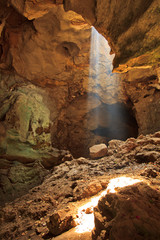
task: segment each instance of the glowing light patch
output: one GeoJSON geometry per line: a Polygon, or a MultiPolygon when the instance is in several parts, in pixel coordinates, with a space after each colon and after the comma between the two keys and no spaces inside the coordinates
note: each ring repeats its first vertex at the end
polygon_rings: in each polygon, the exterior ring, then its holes
{"type": "Polygon", "coordinates": [[[121,188],[127,186],[132,185],[141,181],[138,179],[134,179],[127,177],[120,177],[118,178],[117,178],[110,180],[110,182],[107,188],[107,193],[114,193],[116,192],[116,188],[121,188]]]}
{"type": "Polygon", "coordinates": [[[117,188],[121,188],[127,186],[132,185],[141,181],[142,180],[137,179],[133,179],[129,177],[118,177],[120,178],[111,179],[106,190],[105,190],[99,195],[90,199],[90,201],[86,204],[80,207],[78,211],[76,222],[77,223],[76,230],[77,233],[81,233],[88,232],[92,231],[95,225],[94,222],[94,218],[93,209],[96,205],[97,207],[98,202],[101,197],[106,195],[108,193],[115,193],[117,188]]]}

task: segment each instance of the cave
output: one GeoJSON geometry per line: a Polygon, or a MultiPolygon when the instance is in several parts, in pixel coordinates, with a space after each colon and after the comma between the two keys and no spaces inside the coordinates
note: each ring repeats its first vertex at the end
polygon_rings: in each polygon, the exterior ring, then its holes
{"type": "Polygon", "coordinates": [[[70,0],[39,0],[35,1],[25,0],[0,0],[0,224],[0,239],[23,240],[54,240],[156,240],[160,240],[160,226],[159,221],[160,209],[160,103],[160,0],[119,1],[91,0],[86,1],[70,0]]]}

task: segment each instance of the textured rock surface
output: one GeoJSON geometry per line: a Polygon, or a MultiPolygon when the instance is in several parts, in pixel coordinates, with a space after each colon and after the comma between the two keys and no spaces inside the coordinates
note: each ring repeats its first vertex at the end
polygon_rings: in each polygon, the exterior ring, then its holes
{"type": "Polygon", "coordinates": [[[29,1],[20,0],[16,1],[11,1],[8,5],[12,5],[7,7],[7,3],[1,5],[10,12],[13,7],[24,16],[30,20],[41,17],[46,14],[51,10],[63,4],[66,11],[72,10],[82,15],[90,24],[95,26],[98,31],[104,35],[108,40],[112,49],[116,55],[114,62],[114,66],[117,71],[125,71],[130,68],[140,66],[157,65],[159,62],[159,48],[160,44],[159,39],[159,29],[160,25],[159,8],[159,0],[150,0],[146,1],[142,0],[133,3],[132,1],[127,2],[122,0],[117,3],[115,0],[106,4],[106,0],[99,0],[95,2],[95,0],[90,0],[86,3],[84,0],[79,2],[78,0],[65,0],[64,2],[61,0],[53,1],[49,0],[37,1],[29,1]]]}
{"type": "MultiPolygon", "coordinates": [[[[71,150],[74,155],[79,156],[83,155],[87,156],[89,147],[94,144],[107,141],[113,138],[118,138],[125,139],[130,136],[135,136],[134,131],[136,124],[132,126],[132,121],[125,119],[121,114],[120,126],[116,123],[121,132],[120,134],[109,130],[114,128],[116,118],[109,104],[114,104],[113,109],[117,109],[128,111],[127,107],[123,102],[127,99],[120,83],[120,77],[116,74],[112,74],[111,57],[109,57],[109,48],[106,42],[102,36],[98,36],[96,31],[88,26],[80,16],[72,12],[65,13],[62,6],[53,6],[50,12],[32,21],[29,21],[13,10],[8,17],[6,26],[3,32],[3,39],[7,33],[8,41],[2,41],[3,53],[1,58],[2,66],[9,69],[12,65],[17,74],[12,74],[8,77],[8,72],[1,74],[1,88],[3,92],[1,118],[13,122],[18,118],[17,125],[13,127],[14,123],[10,123],[11,135],[15,134],[12,128],[17,128],[20,135],[19,140],[23,142],[23,146],[29,144],[34,145],[34,150],[43,147],[48,147],[52,144],[54,147],[63,148],[71,150]],[[23,85],[23,89],[24,93],[15,100],[15,87],[23,85]],[[5,98],[8,93],[15,102],[10,110],[6,110],[10,105],[7,99],[5,103],[5,98]],[[36,85],[36,87],[27,83],[26,78],[36,85]],[[100,61],[98,65],[96,60],[97,56],[97,49],[100,61]],[[120,136],[123,130],[128,133],[124,136],[120,136]],[[91,38],[91,54],[89,53],[90,49],[90,40],[91,38]],[[96,38],[99,38],[99,42],[96,42],[96,38]],[[23,108],[24,104],[29,106],[23,108]],[[118,106],[116,102],[120,102],[118,106]],[[98,132],[104,132],[104,136],[103,134],[98,132]]],[[[33,155],[36,153],[32,150],[33,155]]]]}
{"type": "Polygon", "coordinates": [[[152,133],[159,130],[160,126],[159,115],[159,108],[160,84],[158,74],[158,69],[156,70],[153,68],[149,69],[145,69],[141,68],[143,69],[135,69],[130,71],[125,75],[124,76],[124,86],[126,93],[128,97],[127,101],[131,103],[132,104],[132,108],[135,113],[136,118],[139,128],[139,134],[143,134],[152,133]]]}
{"type": "Polygon", "coordinates": [[[97,144],[99,145],[95,145],[91,147],[90,146],[89,152],[90,150],[90,156],[93,160],[94,159],[106,156],[108,151],[107,146],[104,144],[97,144]]]}
{"type": "MultiPolygon", "coordinates": [[[[160,26],[159,4],[160,4],[159,0],[150,1],[141,0],[137,2],[128,1],[122,0],[117,3],[117,1],[108,1],[107,4],[105,0],[97,0],[95,7],[94,14],[96,22],[90,16],[90,20],[97,30],[105,36],[109,42],[113,52],[116,54],[114,61],[114,66],[117,71],[125,71],[131,67],[135,67],[144,65],[149,66],[156,65],[159,61],[159,52],[160,42],[159,40],[160,34],[158,30],[160,26]]],[[[77,0],[66,0],[67,5],[69,5],[71,10],[73,10],[79,13],[85,4],[85,1],[81,1],[81,3],[77,0]]],[[[90,15],[84,13],[87,12],[90,13],[90,6],[86,5],[86,9],[85,12],[83,10],[83,16],[87,19],[90,15]]],[[[92,7],[96,1],[92,0],[92,7]]]]}
{"type": "MultiPolygon", "coordinates": [[[[15,30],[15,28],[8,29],[9,39],[9,53],[12,57],[12,65],[18,74],[32,81],[43,81],[47,84],[56,85],[56,83],[60,85],[66,85],[68,80],[73,76],[74,76],[72,70],[74,66],[74,59],[79,55],[80,51],[85,45],[84,40],[90,37],[90,27],[84,22],[83,18],[79,16],[75,13],[68,13],[64,14],[64,10],[61,6],[52,8],[50,12],[41,17],[37,18],[33,21],[29,21],[25,20],[25,22],[15,30]],[[78,30],[83,29],[83,32],[78,30]]],[[[44,83],[42,82],[42,83],[44,87],[44,83]]]]}
{"type": "MultiPolygon", "coordinates": [[[[11,115],[15,115],[18,120],[21,124],[18,131],[20,135],[19,139],[24,143],[31,144],[39,148],[43,145],[52,145],[55,147],[69,149],[75,156],[88,155],[88,147],[101,142],[105,143],[114,138],[125,139],[130,136],[137,136],[137,127],[136,122],[138,122],[139,132],[145,134],[159,130],[158,111],[158,100],[159,96],[158,89],[158,83],[154,81],[155,85],[150,86],[151,90],[149,89],[147,80],[150,76],[152,70],[146,70],[146,73],[140,70],[134,70],[124,77],[112,73],[112,68],[111,63],[114,57],[109,57],[109,48],[102,36],[98,36],[94,29],[91,30],[82,17],[70,11],[65,13],[60,1],[41,1],[33,2],[20,0],[11,2],[14,7],[2,5],[5,10],[1,15],[5,20],[1,34],[1,46],[2,50],[1,59],[1,68],[10,71],[13,69],[23,78],[17,81],[27,83],[26,79],[39,86],[45,89],[42,94],[42,89],[36,88],[38,92],[39,98],[46,96],[40,109],[36,96],[27,101],[29,89],[34,87],[29,85],[22,96],[15,100],[14,89],[14,84],[8,81],[12,81],[10,76],[7,82],[10,87],[5,86],[6,92],[10,91],[10,99],[15,102],[13,106],[6,115],[7,108],[11,105],[5,100],[5,93],[3,96],[1,109],[2,119],[7,118],[9,123],[11,115]],[[25,110],[21,111],[25,102],[30,105],[29,101],[35,101],[35,106],[25,110]],[[49,119],[43,119],[43,123],[37,123],[39,114],[35,108],[39,108],[43,113],[41,117],[49,119]],[[144,82],[145,88],[139,84],[140,75],[145,74],[144,82]],[[34,122],[31,133],[28,126],[30,120],[36,122],[36,130],[34,122]],[[36,116],[28,117],[34,112],[36,116]],[[154,115],[152,108],[157,109],[154,115]],[[149,94],[151,97],[144,97],[149,94]],[[136,121],[134,119],[134,113],[136,117],[136,121]],[[25,116],[19,116],[21,114],[25,116]]],[[[85,3],[74,1],[66,1],[65,4],[66,9],[75,8],[85,3]]],[[[91,18],[101,10],[94,11],[95,5],[90,2],[86,4],[92,5],[91,11],[87,18],[91,18]]],[[[4,77],[3,73],[1,87],[3,92],[8,71],[4,77]]],[[[79,11],[84,16],[88,8],[85,4],[85,9],[79,7],[79,11]]],[[[14,75],[15,83],[19,77],[14,75]]],[[[154,75],[154,80],[158,74],[158,70],[154,75]]],[[[13,128],[10,134],[14,135],[13,128]]],[[[140,9],[141,4],[139,2],[138,9],[140,9]]],[[[129,3],[127,9],[131,9],[129,3]]],[[[5,148],[5,141],[3,145],[5,148]]]]}
{"type": "Polygon", "coordinates": [[[27,193],[29,189],[30,189],[37,185],[41,184],[44,178],[48,173],[47,169],[46,171],[39,163],[22,164],[17,161],[8,161],[5,159],[0,159],[0,167],[1,165],[0,174],[0,184],[1,182],[0,195],[1,203],[2,203],[13,200],[14,199],[27,193]]]}
{"type": "Polygon", "coordinates": [[[94,209],[95,221],[95,229],[92,235],[92,239],[97,239],[101,240],[110,239],[120,240],[125,239],[127,240],[132,239],[148,239],[152,240],[160,238],[160,233],[158,217],[160,213],[159,205],[160,195],[155,189],[151,188],[146,184],[142,183],[138,183],[133,186],[129,186],[123,189],[118,191],[116,194],[112,193],[108,194],[104,197],[99,200],[98,206],[94,209]]]}
{"type": "Polygon", "coordinates": [[[74,221],[73,216],[69,213],[67,214],[65,210],[61,210],[57,212],[55,212],[51,217],[50,215],[50,220],[48,224],[47,223],[47,228],[48,226],[49,230],[53,235],[54,236],[60,235],[61,233],[65,232],[70,229],[76,226],[75,222],[74,221]]]}

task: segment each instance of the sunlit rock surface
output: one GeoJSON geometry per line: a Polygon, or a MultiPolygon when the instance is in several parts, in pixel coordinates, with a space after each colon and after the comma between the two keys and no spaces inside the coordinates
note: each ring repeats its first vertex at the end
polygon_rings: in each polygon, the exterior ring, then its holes
{"type": "MultiPolygon", "coordinates": [[[[113,145],[118,148],[121,143],[129,137],[135,137],[139,134],[153,133],[160,129],[159,113],[160,81],[159,58],[159,0],[145,2],[141,0],[137,3],[121,1],[117,4],[114,0],[110,3],[101,0],[96,1],[75,1],[68,0],[64,2],[60,0],[28,1],[18,0],[9,2],[0,0],[0,144],[0,152],[1,194],[3,202],[14,199],[25,193],[31,188],[41,183],[49,170],[66,161],[71,161],[73,157],[89,156],[89,147],[101,143],[109,144],[108,155],[112,154],[118,150],[112,149],[113,145]],[[95,26],[109,41],[109,45],[115,53],[114,67],[120,72],[132,69],[123,75],[112,73],[112,61],[114,56],[109,54],[110,49],[105,39],[96,32],[88,23],[95,26]],[[112,142],[111,139],[120,139],[112,142]]],[[[151,158],[153,162],[160,154],[150,150],[146,152],[137,152],[135,159],[139,162],[146,162],[151,158]]],[[[81,173],[76,169],[69,170],[67,165],[63,167],[68,174],[67,178],[75,179],[81,173]]],[[[99,189],[98,183],[95,188],[92,187],[81,195],[86,196],[99,189]]],[[[129,145],[134,146],[135,142],[133,139],[129,145]]],[[[100,166],[94,175],[99,171],[100,166]]]]}
{"type": "Polygon", "coordinates": [[[95,221],[95,228],[92,234],[92,239],[97,239],[101,240],[110,239],[120,240],[125,239],[127,240],[132,239],[160,239],[160,233],[158,216],[160,213],[159,205],[160,195],[158,191],[150,187],[146,184],[142,183],[138,183],[127,187],[123,189],[119,189],[117,193],[111,193],[100,199],[98,206],[94,209],[95,221]]]}
{"type": "MultiPolygon", "coordinates": [[[[106,143],[113,139],[125,140],[131,136],[135,137],[139,134],[153,133],[160,129],[159,113],[160,75],[158,66],[150,68],[133,69],[123,75],[112,73],[112,61],[114,56],[109,56],[110,49],[105,39],[97,33],[95,29],[87,24],[83,17],[90,23],[94,23],[102,34],[108,38],[108,33],[105,26],[111,26],[110,34],[114,30],[117,37],[117,44],[110,39],[109,43],[114,42],[116,60],[120,50],[116,47],[120,42],[120,37],[128,35],[116,33],[114,28],[118,25],[112,26],[110,22],[100,23],[100,19],[107,13],[101,14],[103,2],[97,1],[97,11],[91,0],[86,3],[77,1],[65,1],[65,12],[62,5],[62,1],[20,1],[11,1],[11,5],[6,1],[1,1],[0,18],[0,137],[0,167],[2,174],[3,191],[10,200],[24,193],[34,186],[41,183],[48,170],[68,159],[70,160],[74,157],[89,156],[89,148],[95,144],[106,143]],[[77,5],[79,15],[69,9],[77,11],[77,5]]],[[[153,31],[158,25],[157,11],[152,20],[155,25],[148,31],[153,31]]],[[[147,12],[138,16],[134,24],[139,24],[145,16],[147,12]]],[[[148,3],[148,8],[144,11],[150,11],[157,5],[155,0],[152,5],[148,3]]],[[[130,45],[124,37],[124,44],[129,44],[125,47],[126,52],[130,45]]],[[[146,37],[149,33],[145,32],[144,40],[147,44],[146,37]]],[[[157,38],[159,31],[157,31],[153,38],[157,38]]],[[[142,45],[135,41],[137,47],[142,45]]],[[[140,2],[137,9],[139,11],[141,4],[140,2]]],[[[130,3],[127,8],[130,13],[130,3]]],[[[110,11],[111,15],[117,16],[110,11]]],[[[113,8],[116,8],[113,1],[113,8]]],[[[149,25],[144,24],[144,28],[149,25]]]]}
{"type": "MultiPolygon", "coordinates": [[[[112,59],[109,54],[110,49],[104,38],[95,31],[96,36],[101,39],[97,44],[98,49],[94,48],[92,32],[90,27],[81,16],[73,12],[69,12],[65,13],[61,5],[53,5],[49,12],[30,21],[11,7],[7,8],[8,13],[5,28],[3,29],[1,41],[2,45],[1,66],[2,70],[1,77],[2,100],[1,109],[1,119],[3,123],[10,131],[10,135],[14,135],[14,128],[18,134],[19,146],[26,146],[26,150],[30,144],[35,149],[30,149],[32,155],[39,158],[39,154],[36,155],[37,149],[44,147],[47,151],[51,146],[62,149],[68,149],[76,156],[88,156],[88,148],[97,143],[106,142],[114,138],[120,138],[124,140],[128,137],[137,135],[136,127],[136,121],[132,123],[132,116],[126,119],[125,114],[133,115],[128,112],[128,107],[125,103],[126,96],[120,81],[120,77],[116,74],[112,74],[112,59]],[[99,57],[99,62],[95,60],[97,52],[99,57]],[[116,119],[120,119],[120,126],[116,123],[116,119]],[[17,93],[17,88],[24,93],[17,93]],[[9,95],[9,101],[4,99],[9,95]],[[116,125],[117,129],[113,131],[116,125]],[[123,114],[119,115],[122,110],[123,114]],[[121,129],[120,134],[118,128],[121,129]]],[[[45,161],[45,166],[52,166],[45,161]]],[[[10,156],[15,152],[9,150],[10,156]]]]}
{"type": "MultiPolygon", "coordinates": [[[[137,136],[138,133],[147,133],[159,130],[158,111],[154,116],[146,117],[154,112],[148,109],[158,107],[158,92],[156,94],[148,89],[148,82],[145,80],[151,77],[149,72],[144,79],[145,91],[141,90],[140,97],[150,95],[150,98],[140,99],[137,100],[133,95],[137,95],[137,87],[135,87],[141,70],[132,70],[137,72],[137,76],[131,78],[133,72],[129,73],[124,77],[112,73],[112,68],[111,63],[113,58],[109,54],[110,49],[104,39],[95,34],[100,41],[93,44],[94,40],[90,27],[81,16],[73,12],[69,11],[65,13],[60,1],[41,1],[35,2],[25,1],[13,1],[11,5],[2,4],[3,10],[1,14],[3,21],[1,25],[1,61],[0,66],[3,71],[16,71],[14,79],[18,79],[21,75],[20,86],[24,80],[26,86],[28,80],[37,86],[44,89],[43,93],[37,87],[39,98],[46,96],[45,100],[39,110],[43,107],[43,112],[41,118],[46,114],[47,124],[43,118],[43,124],[39,123],[37,114],[33,107],[25,112],[23,108],[24,116],[15,116],[21,123],[18,132],[20,132],[20,141],[34,145],[38,145],[33,141],[38,141],[40,146],[42,142],[55,147],[69,149],[75,156],[88,155],[88,147],[101,142],[106,143],[113,138],[118,138],[123,140],[130,136],[137,136]],[[31,122],[35,121],[32,133],[27,132],[30,117],[24,121],[25,115],[29,115],[33,113],[37,116],[33,116],[31,122]],[[154,122],[153,126],[151,130],[151,122],[154,122]],[[38,130],[34,129],[37,124],[38,130]],[[143,108],[144,115],[141,114],[143,108]]],[[[18,115],[21,111],[17,104],[23,106],[20,99],[15,102],[12,110],[6,110],[10,106],[7,102],[3,102],[5,98],[3,97],[1,110],[3,115],[1,119],[8,118],[13,114],[18,115]]],[[[65,1],[66,11],[73,7],[81,6],[84,2],[79,3],[75,1],[65,1]]],[[[79,13],[86,15],[87,8],[79,8],[79,13]]],[[[98,14],[98,10],[94,12],[95,5],[92,3],[91,15],[98,14]]],[[[2,82],[1,87],[4,92],[3,84],[6,78],[2,73],[2,82]]],[[[36,98],[32,98],[36,109],[38,107],[36,98]]],[[[153,87],[158,91],[158,86],[156,80],[153,87]]],[[[153,80],[157,79],[157,73],[154,74],[153,80]]],[[[10,94],[15,92],[8,89],[10,94]]],[[[90,13],[87,18],[91,18],[90,13]]],[[[13,87],[14,84],[9,83],[13,87]]],[[[27,98],[31,97],[23,95],[27,98]]],[[[28,91],[26,88],[26,95],[28,91]]],[[[28,100],[23,99],[24,102],[28,100]]]]}

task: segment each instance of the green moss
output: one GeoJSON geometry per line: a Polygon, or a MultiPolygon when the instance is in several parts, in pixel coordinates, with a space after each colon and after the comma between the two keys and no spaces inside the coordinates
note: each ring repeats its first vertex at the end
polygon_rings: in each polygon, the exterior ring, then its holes
{"type": "Polygon", "coordinates": [[[12,140],[14,141],[9,140],[7,143],[7,147],[6,154],[9,156],[13,156],[18,158],[19,157],[23,158],[28,159],[28,162],[30,162],[29,158],[30,159],[38,159],[40,158],[40,154],[37,151],[33,150],[31,145],[26,143],[23,143],[18,141],[12,140]]]}

